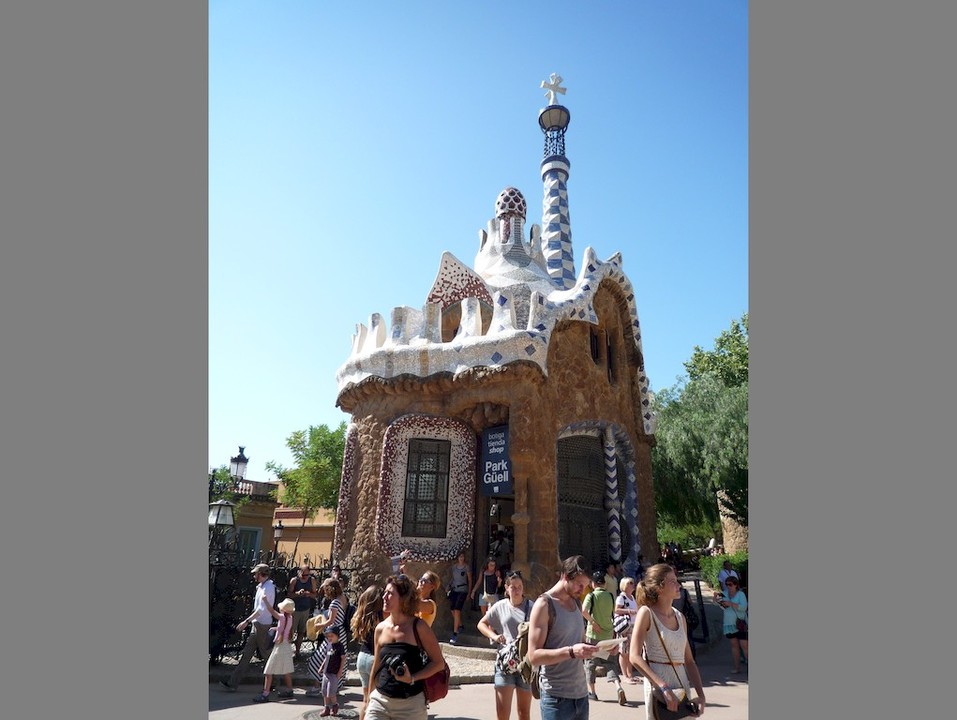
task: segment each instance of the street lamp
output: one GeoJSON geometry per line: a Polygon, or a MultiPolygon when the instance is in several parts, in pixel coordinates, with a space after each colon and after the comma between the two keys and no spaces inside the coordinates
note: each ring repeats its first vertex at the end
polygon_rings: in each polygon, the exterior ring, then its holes
{"type": "Polygon", "coordinates": [[[235,505],[229,501],[222,499],[209,503],[209,513],[208,518],[210,545],[212,545],[213,538],[218,532],[220,528],[231,528],[235,526],[234,509],[235,505]]]}
{"type": "Polygon", "coordinates": [[[246,470],[249,460],[244,454],[244,446],[239,446],[239,454],[230,459],[230,474],[232,478],[239,479],[245,479],[246,470]]]}
{"type": "Polygon", "coordinates": [[[273,527],[274,541],[274,552],[278,557],[278,543],[282,536],[283,532],[283,525],[280,519],[277,524],[273,527]]]}

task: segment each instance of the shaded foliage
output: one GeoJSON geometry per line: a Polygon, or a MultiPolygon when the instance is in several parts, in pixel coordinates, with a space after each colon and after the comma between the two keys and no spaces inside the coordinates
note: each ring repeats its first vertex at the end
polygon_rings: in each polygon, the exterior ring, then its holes
{"type": "Polygon", "coordinates": [[[720,511],[743,525],[748,525],[748,433],[747,336],[748,318],[747,313],[717,338],[713,352],[696,347],[688,364],[689,379],[657,394],[654,399],[654,408],[657,414],[656,446],[652,455],[653,471],[656,482],[656,504],[660,521],[676,526],[714,525],[720,522],[720,511]]]}
{"type": "Polygon", "coordinates": [[[749,556],[746,551],[740,551],[733,554],[723,554],[699,558],[699,565],[702,578],[716,591],[719,587],[717,577],[725,560],[730,560],[733,568],[738,574],[741,581],[741,587],[746,590],[748,586],[748,564],[749,556]]]}

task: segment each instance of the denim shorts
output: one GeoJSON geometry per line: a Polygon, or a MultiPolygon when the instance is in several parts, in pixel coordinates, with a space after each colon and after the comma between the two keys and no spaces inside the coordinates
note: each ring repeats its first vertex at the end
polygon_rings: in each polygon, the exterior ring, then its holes
{"type": "Polygon", "coordinates": [[[587,696],[573,699],[553,697],[542,691],[540,703],[540,712],[542,720],[588,720],[589,714],[589,700],[587,696]]]}
{"type": "Polygon", "coordinates": [[[368,686],[374,658],[374,655],[361,651],[357,654],[357,661],[356,665],[358,673],[360,677],[360,683],[363,688],[368,686]]]}
{"type": "Polygon", "coordinates": [[[530,690],[529,684],[525,682],[520,673],[510,673],[506,674],[496,671],[494,677],[494,687],[515,687],[522,690],[530,690]]]}

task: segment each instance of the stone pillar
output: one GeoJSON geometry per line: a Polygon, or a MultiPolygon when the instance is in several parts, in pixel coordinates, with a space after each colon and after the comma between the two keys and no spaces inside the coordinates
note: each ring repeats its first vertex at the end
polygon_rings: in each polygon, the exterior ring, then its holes
{"type": "Polygon", "coordinates": [[[533,533],[541,533],[540,527],[542,519],[536,507],[540,491],[543,453],[541,436],[543,427],[547,425],[536,410],[536,402],[519,390],[509,407],[509,428],[510,458],[514,482],[514,513],[511,518],[514,529],[513,568],[522,572],[526,580],[526,591],[533,595],[544,589],[536,579],[533,559],[535,555],[531,546],[533,533]],[[535,520],[534,527],[531,520],[534,516],[535,520]]]}

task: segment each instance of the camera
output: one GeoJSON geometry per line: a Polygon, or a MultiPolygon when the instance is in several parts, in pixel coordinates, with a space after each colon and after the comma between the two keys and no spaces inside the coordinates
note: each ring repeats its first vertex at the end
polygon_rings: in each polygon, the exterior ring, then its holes
{"type": "Polygon", "coordinates": [[[405,672],[404,662],[401,656],[397,655],[389,655],[384,660],[384,665],[394,673],[396,677],[400,677],[404,676],[405,672]]]}

